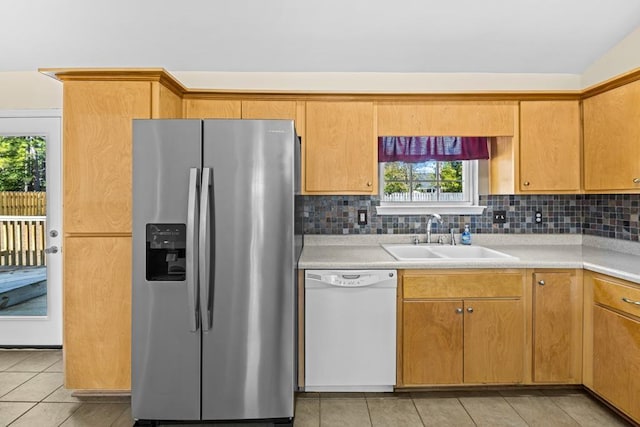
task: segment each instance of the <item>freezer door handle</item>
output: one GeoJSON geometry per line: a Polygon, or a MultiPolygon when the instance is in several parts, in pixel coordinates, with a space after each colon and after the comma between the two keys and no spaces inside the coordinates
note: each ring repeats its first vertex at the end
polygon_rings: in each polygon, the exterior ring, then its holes
{"type": "Polygon", "coordinates": [[[211,201],[212,201],[211,194],[213,187],[213,174],[211,168],[203,168],[200,205],[199,249],[200,281],[200,311],[202,318],[202,331],[208,331],[212,325],[212,318],[211,314],[212,306],[210,302],[211,265],[213,261],[211,257],[213,240],[210,236],[210,230],[212,226],[211,201]]]}
{"type": "Polygon", "coordinates": [[[187,209],[186,261],[186,274],[187,300],[189,316],[189,330],[195,333],[198,329],[198,321],[197,302],[198,294],[197,290],[198,276],[198,261],[197,257],[198,249],[198,236],[196,233],[196,227],[198,223],[198,192],[200,184],[200,174],[198,168],[190,168],[187,209]]]}

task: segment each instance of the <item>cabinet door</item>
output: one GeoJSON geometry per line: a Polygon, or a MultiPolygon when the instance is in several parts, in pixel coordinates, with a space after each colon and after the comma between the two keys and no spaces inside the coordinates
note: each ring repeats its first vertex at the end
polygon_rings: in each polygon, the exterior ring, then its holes
{"type": "Polygon", "coordinates": [[[580,188],[580,109],[578,101],[531,101],[520,103],[520,171],[519,190],[527,192],[564,192],[577,192],[580,188]]]}
{"type": "Polygon", "coordinates": [[[465,300],[464,327],[464,382],[477,384],[486,383],[518,383],[523,381],[525,336],[525,326],[522,300],[465,300]]]}
{"type": "Polygon", "coordinates": [[[203,119],[241,119],[241,100],[223,100],[201,99],[184,99],[184,118],[203,119]]]}
{"type": "Polygon", "coordinates": [[[533,378],[534,382],[549,382],[577,384],[581,384],[582,358],[582,290],[577,279],[575,272],[545,272],[533,274],[533,291],[534,295],[533,312],[533,378]]]}
{"type": "Polygon", "coordinates": [[[264,101],[242,100],[242,119],[285,119],[296,120],[296,101],[264,101]]]}
{"type": "Polygon", "coordinates": [[[613,192],[621,190],[640,190],[640,80],[583,100],[584,122],[584,173],[585,191],[598,191],[613,192]]]}
{"type": "Polygon", "coordinates": [[[65,387],[73,389],[130,390],[131,324],[131,237],[70,237],[65,239],[64,256],[65,273],[64,278],[64,356],[65,387]]]}
{"type": "Polygon", "coordinates": [[[131,232],[131,184],[132,118],[151,118],[151,82],[99,82],[69,81],[64,84],[64,108],[63,181],[64,233],[131,232]]]}
{"type": "Polygon", "coordinates": [[[377,190],[377,143],[374,132],[374,108],[372,102],[306,102],[306,131],[307,141],[303,146],[305,153],[305,190],[310,193],[323,194],[375,194],[377,190]]]}
{"type": "Polygon", "coordinates": [[[640,322],[598,306],[594,306],[593,317],[593,390],[638,421],[640,420],[640,404],[637,399],[640,394],[640,384],[638,380],[640,376],[640,322]]]}
{"type": "Polygon", "coordinates": [[[403,307],[403,385],[451,384],[462,384],[463,360],[463,338],[462,334],[463,316],[459,311],[463,308],[462,301],[404,301],[403,307]]]}

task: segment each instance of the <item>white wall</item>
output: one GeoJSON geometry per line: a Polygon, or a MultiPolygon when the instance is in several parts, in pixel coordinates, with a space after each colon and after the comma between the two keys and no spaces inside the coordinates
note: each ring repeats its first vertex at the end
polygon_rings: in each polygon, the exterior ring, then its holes
{"type": "Polygon", "coordinates": [[[0,72],[0,109],[5,110],[34,109],[58,109],[62,108],[62,83],[50,77],[44,75],[36,71],[26,71],[24,72],[0,72]]]}
{"type": "Polygon", "coordinates": [[[581,83],[584,89],[619,75],[640,67],[640,27],[626,37],[604,55],[587,68],[583,74],[581,83]]]}

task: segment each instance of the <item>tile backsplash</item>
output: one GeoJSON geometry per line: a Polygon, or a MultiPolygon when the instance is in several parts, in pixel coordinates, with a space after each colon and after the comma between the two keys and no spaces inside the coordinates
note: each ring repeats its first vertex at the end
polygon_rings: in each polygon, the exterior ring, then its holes
{"type": "MultiPolygon", "coordinates": [[[[480,196],[480,204],[487,207],[482,215],[442,215],[445,224],[440,225],[433,223],[433,233],[446,233],[450,228],[454,228],[459,232],[464,228],[464,224],[470,224],[471,233],[501,233],[520,234],[524,233],[557,234],[574,234],[579,233],[625,240],[638,241],[640,203],[640,194],[626,195],[502,195],[480,196]],[[506,210],[506,224],[492,224],[493,210],[506,210]],[[542,213],[542,223],[536,223],[534,219],[536,210],[542,213]]],[[[363,196],[304,196],[304,231],[308,234],[397,234],[426,233],[426,215],[399,216],[395,215],[377,216],[375,207],[381,203],[379,197],[363,196]],[[357,210],[367,210],[368,224],[361,226],[357,224],[357,210]]]]}

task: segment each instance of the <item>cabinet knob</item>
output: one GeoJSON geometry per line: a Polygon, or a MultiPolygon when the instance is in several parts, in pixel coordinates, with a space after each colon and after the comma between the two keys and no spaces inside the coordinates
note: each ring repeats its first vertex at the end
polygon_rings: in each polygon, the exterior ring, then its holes
{"type": "Polygon", "coordinates": [[[543,280],[539,280],[538,283],[539,285],[543,286],[545,285],[545,281],[543,280]]]}
{"type": "Polygon", "coordinates": [[[457,314],[461,314],[463,313],[463,309],[461,308],[456,308],[456,312],[457,314]]]}
{"type": "Polygon", "coordinates": [[[366,183],[367,187],[371,187],[372,186],[372,182],[369,181],[366,183]]]}
{"type": "Polygon", "coordinates": [[[640,178],[634,178],[633,181],[634,184],[639,184],[640,182],[640,178]]]}
{"type": "Polygon", "coordinates": [[[525,186],[529,186],[530,184],[530,182],[528,181],[524,181],[523,185],[525,186]]]}
{"type": "Polygon", "coordinates": [[[467,310],[468,313],[473,313],[473,311],[474,311],[472,307],[468,307],[467,310]]]}

